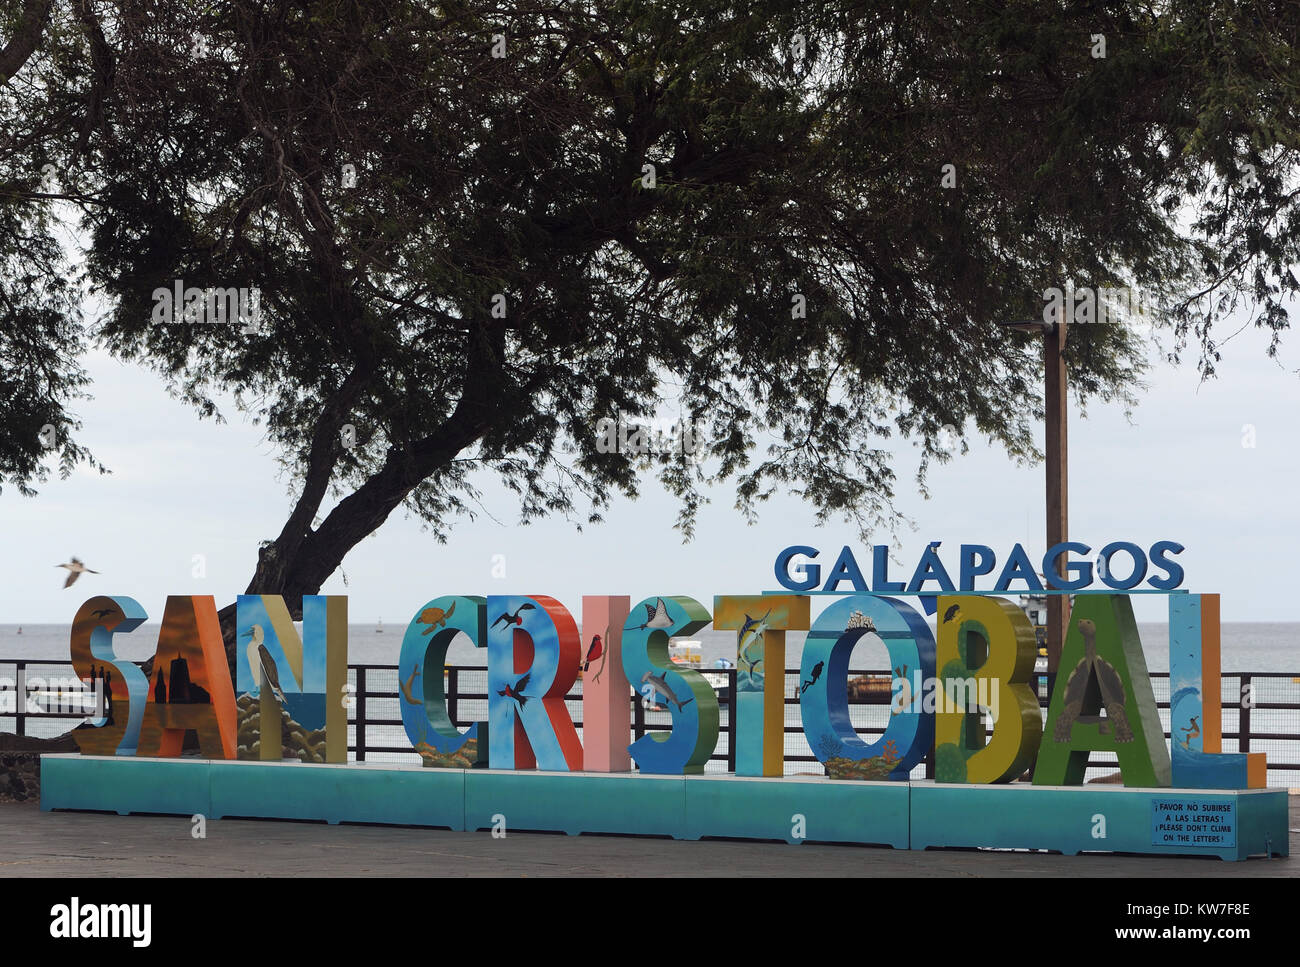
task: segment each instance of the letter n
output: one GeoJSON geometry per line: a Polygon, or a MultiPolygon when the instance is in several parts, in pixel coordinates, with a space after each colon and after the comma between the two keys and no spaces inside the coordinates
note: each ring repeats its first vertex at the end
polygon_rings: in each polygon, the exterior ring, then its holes
{"type": "Polygon", "coordinates": [[[293,758],[312,763],[347,762],[347,718],[343,698],[347,677],[347,596],[303,595],[303,631],[300,639],[281,595],[240,595],[237,599],[237,634],[236,649],[239,758],[266,761],[293,758]]]}

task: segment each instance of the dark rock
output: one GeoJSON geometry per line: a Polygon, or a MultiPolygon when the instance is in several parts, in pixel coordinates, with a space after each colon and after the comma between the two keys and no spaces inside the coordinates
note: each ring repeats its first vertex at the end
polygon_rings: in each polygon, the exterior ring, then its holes
{"type": "Polygon", "coordinates": [[[77,752],[78,748],[70,733],[51,738],[42,738],[30,736],[21,736],[8,733],[0,733],[0,752],[27,752],[42,753],[77,752]]]}

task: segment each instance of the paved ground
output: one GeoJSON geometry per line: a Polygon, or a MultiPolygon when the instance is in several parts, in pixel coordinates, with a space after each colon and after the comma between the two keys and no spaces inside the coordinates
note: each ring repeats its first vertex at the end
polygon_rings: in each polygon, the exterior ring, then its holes
{"type": "Polygon", "coordinates": [[[412,828],[275,821],[224,820],[208,822],[205,839],[194,839],[188,818],[75,812],[42,812],[33,804],[0,804],[0,877],[35,876],[349,876],[824,876],[1018,877],[1036,875],[1084,877],[1297,877],[1300,867],[1300,796],[1290,797],[1290,858],[1230,863],[1211,858],[1083,856],[955,850],[912,851],[875,848],[724,841],[688,842],[632,837],[512,833],[495,840],[489,832],[463,833],[412,828]]]}

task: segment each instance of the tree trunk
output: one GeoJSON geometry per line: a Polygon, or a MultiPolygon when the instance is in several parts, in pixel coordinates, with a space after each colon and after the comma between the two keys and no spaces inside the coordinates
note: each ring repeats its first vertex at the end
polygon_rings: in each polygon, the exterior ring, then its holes
{"type": "Polygon", "coordinates": [[[0,84],[4,84],[19,71],[39,45],[49,17],[52,0],[28,0],[11,39],[0,51],[0,84]]]}
{"type": "MultiPolygon", "coordinates": [[[[340,567],[347,553],[362,540],[377,530],[420,482],[446,464],[483,434],[482,424],[456,424],[454,417],[426,442],[430,445],[419,447],[416,456],[393,452],[382,469],[336,506],[318,528],[296,539],[292,553],[282,553],[280,540],[263,546],[255,574],[244,593],[282,595],[293,619],[302,620],[302,596],[316,594],[325,581],[340,567]]],[[[230,604],[219,611],[220,626],[234,681],[236,648],[236,604],[230,604]]]]}
{"type": "MultiPolygon", "coordinates": [[[[391,448],[382,467],[336,506],[314,530],[308,526],[326,488],[335,461],[319,458],[333,444],[347,408],[344,402],[359,390],[361,366],[354,370],[318,421],[304,492],[279,537],[262,547],[256,571],[244,593],[282,595],[293,619],[301,620],[303,595],[316,594],[324,582],[340,567],[347,553],[363,539],[376,531],[418,485],[486,435],[502,414],[501,365],[505,349],[505,329],[490,329],[471,328],[466,334],[466,369],[463,392],[452,413],[436,430],[405,448],[391,448]]],[[[232,603],[219,611],[219,620],[233,682],[236,665],[236,605],[232,603]]]]}

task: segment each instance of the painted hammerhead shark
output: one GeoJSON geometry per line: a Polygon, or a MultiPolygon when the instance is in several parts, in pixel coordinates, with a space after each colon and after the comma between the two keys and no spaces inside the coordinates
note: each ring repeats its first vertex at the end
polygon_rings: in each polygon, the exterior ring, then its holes
{"type": "Polygon", "coordinates": [[[654,692],[662,696],[669,702],[675,705],[679,711],[694,698],[689,698],[684,701],[679,700],[666,682],[666,671],[662,671],[657,677],[651,672],[647,670],[642,677],[641,682],[650,684],[654,692]]]}

